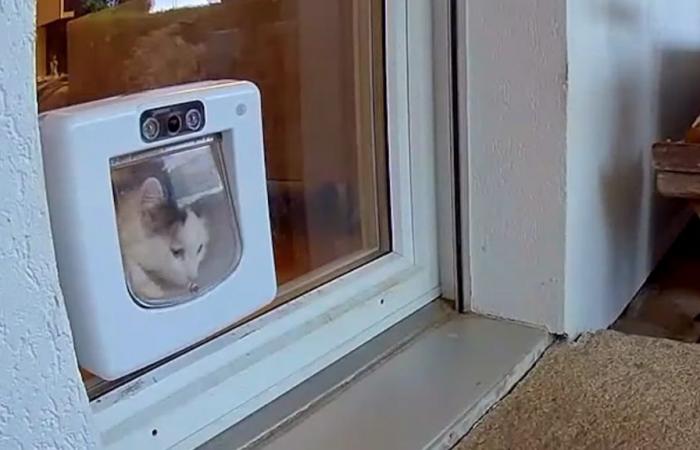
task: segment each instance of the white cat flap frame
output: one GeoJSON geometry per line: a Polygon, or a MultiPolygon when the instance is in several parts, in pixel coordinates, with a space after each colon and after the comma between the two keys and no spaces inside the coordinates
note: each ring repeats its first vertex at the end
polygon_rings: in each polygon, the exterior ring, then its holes
{"type": "MultiPolygon", "coordinates": [[[[40,120],[41,135],[50,215],[60,279],[81,367],[104,379],[112,380],[136,371],[190,346],[245,317],[275,299],[276,282],[267,199],[260,97],[258,89],[251,82],[217,81],[196,83],[82,104],[45,113],[40,120]],[[127,155],[139,155],[165,148],[196,146],[198,142],[216,138],[220,149],[222,174],[239,236],[239,253],[226,276],[186,301],[166,302],[158,307],[149,307],[136,299],[128,282],[117,220],[112,162],[127,155]],[[169,135],[152,143],[144,139],[143,116],[147,112],[190,103],[201,104],[203,119],[187,133],[169,135]]],[[[205,244],[212,251],[219,243],[207,241],[207,234],[198,245],[199,252],[205,244]]],[[[159,183],[151,181],[146,190],[158,192],[159,183]]],[[[185,250],[170,248],[175,256],[185,250]]]]}

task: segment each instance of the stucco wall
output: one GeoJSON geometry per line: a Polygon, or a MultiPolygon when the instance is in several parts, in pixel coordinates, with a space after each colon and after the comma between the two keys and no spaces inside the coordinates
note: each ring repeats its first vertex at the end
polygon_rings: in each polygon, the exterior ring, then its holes
{"type": "Polygon", "coordinates": [[[0,449],[78,449],[94,447],[87,400],[80,380],[67,319],[58,287],[45,200],[42,168],[38,141],[33,73],[34,59],[34,1],[0,0],[0,33],[2,40],[0,47],[0,449]]]}
{"type": "Polygon", "coordinates": [[[472,309],[478,312],[528,322],[559,332],[564,328],[564,305],[566,126],[566,0],[538,0],[516,1],[473,0],[467,2],[468,59],[467,84],[469,160],[470,245],[472,272],[472,309]]]}
{"type": "Polygon", "coordinates": [[[687,217],[677,203],[665,201],[655,196],[649,146],[657,139],[678,136],[700,111],[700,4],[695,0],[649,0],[568,0],[569,89],[568,94],[566,326],[571,334],[607,326],[614,321],[644,281],[687,217]]]}

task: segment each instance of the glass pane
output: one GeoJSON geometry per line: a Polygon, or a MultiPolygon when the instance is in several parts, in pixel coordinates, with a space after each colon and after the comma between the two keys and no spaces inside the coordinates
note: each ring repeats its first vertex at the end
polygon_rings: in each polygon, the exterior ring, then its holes
{"type": "Polygon", "coordinates": [[[140,154],[131,154],[111,161],[111,172],[119,238],[127,285],[134,300],[145,307],[161,307],[181,303],[202,295],[225,279],[234,269],[240,259],[242,245],[231,196],[224,170],[219,135],[185,147],[167,147],[140,154]]]}
{"type": "MultiPolygon", "coordinates": [[[[40,110],[192,81],[228,78],[252,80],[261,89],[269,203],[279,296],[270,309],[390,251],[384,81],[383,0],[37,0],[37,86],[40,110]]],[[[130,283],[133,296],[145,303],[184,301],[216,284],[226,274],[221,268],[241,255],[234,213],[230,212],[218,219],[216,232],[225,234],[226,250],[209,246],[197,274],[198,293],[181,291],[179,295],[148,295],[130,283]]],[[[192,173],[174,172],[158,178],[165,193],[176,200],[207,189],[196,180],[208,170],[203,167],[192,173]]],[[[170,156],[149,158],[143,162],[165,164],[170,156]]],[[[123,161],[113,164],[113,175],[120,176],[123,161]]],[[[147,178],[142,178],[126,186],[136,190],[147,178]]],[[[229,204],[226,199],[212,195],[211,203],[229,204]]],[[[199,150],[193,153],[214,155],[218,152],[199,150]]],[[[140,164],[126,164],[136,171],[143,169],[140,164]]],[[[220,178],[212,176],[214,185],[220,186],[220,178]]],[[[92,397],[101,390],[91,389],[92,397]]]]}

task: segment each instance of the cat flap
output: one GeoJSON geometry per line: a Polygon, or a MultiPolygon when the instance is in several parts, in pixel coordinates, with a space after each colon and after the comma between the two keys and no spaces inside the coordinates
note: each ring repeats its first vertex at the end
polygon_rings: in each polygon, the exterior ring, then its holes
{"type": "Polygon", "coordinates": [[[242,242],[230,185],[222,153],[221,136],[216,135],[192,142],[124,155],[110,160],[111,176],[120,248],[126,284],[133,300],[144,307],[165,307],[195,299],[225,280],[235,269],[241,257],[242,242]]]}

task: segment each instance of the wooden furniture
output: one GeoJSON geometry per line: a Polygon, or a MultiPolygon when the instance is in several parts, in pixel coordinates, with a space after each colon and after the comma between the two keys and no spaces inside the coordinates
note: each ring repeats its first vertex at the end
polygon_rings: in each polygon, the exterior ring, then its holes
{"type": "Polygon", "coordinates": [[[663,196],[687,200],[700,216],[700,143],[676,142],[669,141],[657,143],[653,147],[653,165],[656,172],[656,184],[658,192],[663,196]]]}
{"type": "Polygon", "coordinates": [[[36,8],[37,20],[36,24],[39,28],[52,22],[64,19],[72,18],[74,15],[71,2],[64,0],[37,0],[37,10],[36,8]]]}

